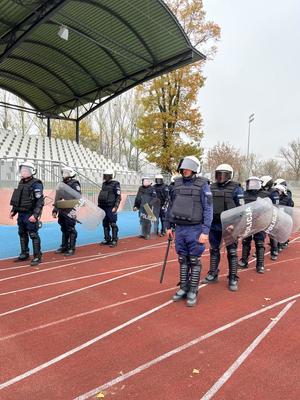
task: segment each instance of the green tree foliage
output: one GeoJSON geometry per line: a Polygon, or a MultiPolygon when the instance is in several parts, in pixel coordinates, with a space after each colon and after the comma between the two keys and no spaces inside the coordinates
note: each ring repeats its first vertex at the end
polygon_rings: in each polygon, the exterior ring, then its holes
{"type": "MultiPolygon", "coordinates": [[[[201,142],[203,135],[202,127],[203,123],[201,115],[196,104],[199,91],[204,84],[205,79],[201,69],[204,61],[201,61],[161,76],[137,88],[137,96],[144,110],[143,114],[136,123],[139,130],[139,137],[136,141],[136,146],[147,155],[148,161],[153,162],[165,172],[173,173],[176,168],[179,159],[187,155],[193,155],[200,157],[202,153],[201,142]]],[[[202,0],[174,0],[167,3],[175,14],[195,46],[200,46],[201,51],[205,53],[209,58],[215,53],[214,43],[220,38],[220,30],[217,24],[205,21],[205,14],[202,0]]]]}

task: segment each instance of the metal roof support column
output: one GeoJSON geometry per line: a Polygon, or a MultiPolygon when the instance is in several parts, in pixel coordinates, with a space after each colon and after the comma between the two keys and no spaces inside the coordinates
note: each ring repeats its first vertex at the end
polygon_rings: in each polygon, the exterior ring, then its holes
{"type": "Polygon", "coordinates": [[[49,117],[47,119],[47,136],[50,140],[51,136],[51,121],[49,117]]]}
{"type": "Polygon", "coordinates": [[[77,112],[77,117],[75,122],[76,126],[76,142],[79,146],[80,138],[80,122],[78,118],[78,106],[76,110],[77,112]]]}

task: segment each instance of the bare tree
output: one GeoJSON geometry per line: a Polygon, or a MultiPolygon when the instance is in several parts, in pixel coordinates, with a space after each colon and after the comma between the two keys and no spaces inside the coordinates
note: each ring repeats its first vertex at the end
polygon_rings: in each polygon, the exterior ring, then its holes
{"type": "Polygon", "coordinates": [[[223,164],[229,164],[233,168],[236,181],[237,180],[243,180],[245,177],[245,166],[246,168],[245,158],[240,152],[240,151],[230,144],[222,142],[214,146],[208,151],[204,164],[204,168],[206,172],[210,172],[213,176],[215,170],[218,165],[223,164]]]}
{"type": "Polygon", "coordinates": [[[269,175],[273,177],[275,179],[279,177],[282,177],[284,173],[284,169],[282,165],[276,160],[272,159],[268,159],[268,160],[261,161],[256,163],[255,167],[253,170],[253,175],[258,176],[269,175]]]}
{"type": "Polygon", "coordinates": [[[285,148],[282,147],[280,150],[280,154],[286,161],[292,172],[294,176],[294,179],[298,181],[300,178],[300,139],[296,139],[288,144],[289,145],[285,148]]]}

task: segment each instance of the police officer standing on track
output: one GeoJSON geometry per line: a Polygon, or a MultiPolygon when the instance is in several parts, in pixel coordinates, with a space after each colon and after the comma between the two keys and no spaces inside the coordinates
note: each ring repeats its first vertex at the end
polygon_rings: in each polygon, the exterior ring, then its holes
{"type": "MultiPolygon", "coordinates": [[[[60,210],[54,203],[54,207],[52,211],[52,216],[56,219],[58,213],[58,222],[61,228],[62,236],[62,240],[60,248],[55,251],[56,254],[64,253],[65,256],[70,256],[75,253],[75,249],[77,236],[76,225],[76,219],[67,214],[73,210],[69,209],[60,210]]],[[[81,193],[81,189],[79,181],[75,179],[76,173],[71,167],[66,166],[62,168],[61,172],[63,180],[63,183],[67,185],[76,192],[81,193]]]]}
{"type": "Polygon", "coordinates": [[[167,231],[167,235],[172,238],[174,237],[173,229],[175,228],[175,245],[180,267],[180,288],[173,297],[173,301],[179,301],[187,297],[187,306],[195,306],[197,302],[198,287],[200,279],[201,264],[200,258],[205,249],[205,245],[208,240],[208,235],[212,219],[212,197],[208,181],[201,177],[196,176],[200,166],[199,160],[193,156],[187,156],[182,161],[179,167],[181,177],[175,178],[174,185],[170,186],[170,191],[169,202],[166,221],[167,231]]]}
{"type": "Polygon", "coordinates": [[[169,194],[169,190],[168,186],[164,182],[163,175],[159,174],[155,176],[155,183],[154,188],[157,194],[157,196],[159,200],[159,210],[158,210],[156,230],[157,236],[159,233],[159,219],[161,223],[160,236],[164,236],[165,234],[165,217],[166,209],[168,202],[169,194]]]}
{"type": "Polygon", "coordinates": [[[147,213],[147,211],[144,207],[147,203],[151,209],[157,201],[157,195],[154,186],[152,186],[152,182],[148,176],[144,176],[142,179],[142,184],[139,188],[136,196],[134,204],[133,211],[139,210],[140,223],[141,227],[141,233],[139,237],[149,240],[151,232],[151,221],[150,217],[147,213]]]}
{"type": "Polygon", "coordinates": [[[285,197],[281,199],[283,203],[280,205],[287,205],[291,207],[294,207],[294,202],[292,198],[292,194],[291,190],[287,187],[287,183],[286,180],[282,179],[283,178],[279,178],[274,181],[274,187],[275,187],[280,184],[281,185],[283,185],[286,189],[286,193],[285,197]]]}
{"type": "MultiPolygon", "coordinates": [[[[251,248],[251,243],[252,239],[254,240],[256,249],[256,271],[261,274],[264,273],[264,256],[265,250],[264,241],[266,236],[265,232],[261,231],[247,237],[242,241],[242,256],[239,262],[239,268],[248,268],[248,259],[250,254],[251,248]]],[[[246,190],[244,193],[244,198],[245,204],[255,201],[259,198],[263,198],[268,197],[264,190],[261,189],[261,182],[260,178],[254,176],[250,176],[246,181],[246,190]]]]}
{"type": "Polygon", "coordinates": [[[98,207],[104,210],[106,214],[103,220],[104,240],[101,244],[104,245],[108,245],[111,247],[117,246],[118,238],[117,213],[118,208],[121,201],[121,192],[120,183],[116,180],[114,180],[114,170],[105,170],[103,176],[103,181],[101,190],[98,197],[98,207]],[[110,235],[110,226],[112,231],[112,235],[110,235]]]}
{"type": "MultiPolygon", "coordinates": [[[[220,258],[220,248],[222,237],[222,233],[221,214],[222,212],[244,204],[244,194],[241,185],[237,182],[232,181],[233,175],[233,170],[231,166],[227,164],[220,164],[215,171],[215,178],[216,182],[211,185],[211,189],[213,197],[213,219],[209,235],[210,249],[210,269],[203,283],[214,283],[218,281],[219,266],[220,258]]],[[[227,256],[229,267],[229,290],[234,291],[238,291],[238,280],[237,271],[238,267],[237,246],[237,242],[226,246],[227,252],[227,256]]]]}
{"type": "Polygon", "coordinates": [[[29,250],[28,246],[29,242],[29,237],[31,238],[33,247],[33,258],[31,262],[32,267],[38,265],[41,261],[42,254],[41,251],[41,241],[38,233],[39,225],[38,220],[41,214],[44,204],[43,185],[41,180],[34,178],[36,171],[34,164],[30,162],[24,162],[18,166],[21,177],[18,188],[14,190],[10,204],[12,208],[10,215],[11,220],[18,212],[18,217],[17,221],[18,225],[18,232],[20,239],[21,254],[19,256],[15,261],[26,261],[29,257],[29,250]]]}
{"type": "MultiPolygon", "coordinates": [[[[279,195],[279,205],[283,206],[294,207],[294,201],[293,201],[291,192],[287,189],[286,183],[284,180],[285,185],[282,183],[276,183],[276,181],[275,180],[274,187],[274,188],[279,195]]],[[[288,239],[286,242],[282,243],[278,242],[277,244],[278,252],[281,252],[284,248],[288,247],[288,241],[289,243],[288,239]]]]}
{"type": "MultiPolygon", "coordinates": [[[[262,187],[268,194],[268,196],[271,200],[274,205],[278,206],[280,201],[279,197],[279,193],[275,188],[273,185],[273,179],[271,176],[267,175],[261,177],[262,187]]],[[[274,260],[273,261],[277,260],[278,254],[278,242],[274,239],[272,237],[268,237],[270,238],[270,245],[271,249],[270,250],[271,256],[271,260],[274,260]]]]}

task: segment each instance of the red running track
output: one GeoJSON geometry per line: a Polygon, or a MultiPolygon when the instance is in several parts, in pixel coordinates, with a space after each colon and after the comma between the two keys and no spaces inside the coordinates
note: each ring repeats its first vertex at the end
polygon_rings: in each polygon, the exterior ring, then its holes
{"type": "MultiPolygon", "coordinates": [[[[178,266],[175,251],[171,248],[164,283],[159,285],[159,276],[166,243],[161,239],[144,240],[135,238],[121,240],[119,246],[114,249],[92,245],[79,248],[74,257],[68,258],[50,253],[45,254],[43,263],[37,269],[8,260],[0,262],[0,353],[1,361],[0,398],[4,400],[28,399],[84,399],[88,398],[166,400],[251,399],[300,400],[300,371],[299,360],[300,338],[299,322],[300,306],[300,237],[295,236],[287,249],[283,251],[274,263],[266,253],[266,274],[256,274],[253,261],[248,269],[240,272],[239,291],[234,293],[227,289],[226,255],[222,254],[220,280],[218,284],[204,285],[200,288],[198,306],[189,309],[184,302],[176,303],[170,301],[178,280],[178,266]]],[[[208,269],[209,258],[207,251],[202,258],[204,276],[208,269]]]]}

